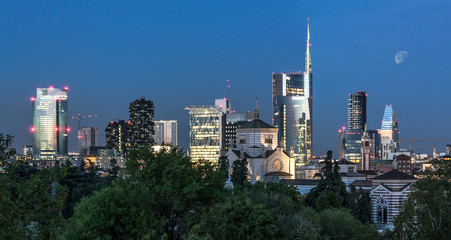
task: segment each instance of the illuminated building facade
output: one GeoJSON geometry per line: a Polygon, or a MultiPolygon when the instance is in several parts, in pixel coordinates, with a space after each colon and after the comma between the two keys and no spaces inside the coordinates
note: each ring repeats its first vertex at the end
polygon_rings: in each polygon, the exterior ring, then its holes
{"type": "Polygon", "coordinates": [[[351,94],[349,95],[348,104],[348,129],[356,129],[363,130],[366,124],[367,117],[366,104],[366,100],[367,96],[366,92],[365,92],[360,91],[355,94],[351,94]]]}
{"type": "Polygon", "coordinates": [[[127,152],[127,149],[129,145],[128,142],[128,134],[130,127],[129,122],[125,122],[124,120],[120,120],[117,122],[110,122],[106,128],[105,130],[106,144],[107,149],[114,149],[119,152],[123,154],[127,152]]]}
{"type": "Polygon", "coordinates": [[[170,145],[174,147],[178,146],[177,137],[177,120],[162,120],[158,121],[154,121],[155,125],[154,127],[155,133],[153,137],[156,145],[163,145],[161,144],[170,145]]]}
{"type": "Polygon", "coordinates": [[[398,147],[399,133],[399,128],[397,119],[396,114],[394,110],[392,105],[386,105],[382,121],[381,129],[378,130],[381,137],[382,159],[388,159],[391,154],[397,151],[398,147]]]}
{"type": "Polygon", "coordinates": [[[361,156],[361,148],[362,138],[364,130],[354,129],[345,129],[344,132],[343,136],[345,140],[344,143],[345,154],[345,158],[350,161],[357,164],[360,164],[361,156]]]}
{"type": "Polygon", "coordinates": [[[31,130],[34,134],[33,157],[37,160],[41,159],[52,160],[56,159],[57,156],[66,156],[68,153],[68,133],[70,129],[67,122],[68,106],[68,88],[66,87],[62,89],[50,87],[48,88],[37,88],[36,93],[37,93],[36,98],[31,98],[33,105],[33,126],[31,130]]]}
{"type": "Polygon", "coordinates": [[[185,108],[189,110],[190,118],[190,156],[193,161],[197,161],[203,159],[213,162],[217,162],[220,156],[220,152],[222,144],[222,119],[223,113],[220,107],[214,106],[193,106],[185,108]]]}
{"type": "Polygon", "coordinates": [[[305,71],[292,73],[273,73],[272,81],[273,115],[273,125],[278,128],[278,138],[281,143],[281,147],[288,153],[292,147],[294,151],[294,156],[296,160],[296,174],[300,167],[310,161],[312,156],[312,134],[313,130],[312,125],[312,100],[313,96],[312,85],[312,75],[310,51],[310,40],[309,27],[308,25],[307,36],[307,47],[305,61],[305,71]]]}

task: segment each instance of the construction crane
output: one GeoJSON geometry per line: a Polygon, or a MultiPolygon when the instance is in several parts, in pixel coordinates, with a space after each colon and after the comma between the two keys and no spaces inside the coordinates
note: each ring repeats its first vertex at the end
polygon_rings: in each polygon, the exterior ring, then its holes
{"type": "Polygon", "coordinates": [[[412,148],[413,142],[434,142],[447,141],[451,141],[451,139],[412,139],[412,138],[409,140],[398,140],[399,143],[405,142],[409,142],[409,148],[410,156],[413,157],[413,150],[412,148]]]}
{"type": "Polygon", "coordinates": [[[81,134],[80,129],[81,131],[81,120],[83,119],[90,118],[94,118],[99,116],[97,114],[91,115],[82,116],[81,114],[77,114],[77,115],[72,117],[73,120],[78,120],[78,132],[77,136],[78,140],[78,145],[79,151],[80,153],[81,144],[81,140],[82,136],[79,134],[81,134]]]}

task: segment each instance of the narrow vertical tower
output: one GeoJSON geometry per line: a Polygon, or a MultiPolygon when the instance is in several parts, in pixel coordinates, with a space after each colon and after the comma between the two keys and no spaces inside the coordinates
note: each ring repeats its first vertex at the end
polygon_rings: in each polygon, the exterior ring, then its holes
{"type": "Polygon", "coordinates": [[[296,178],[302,177],[302,166],[308,163],[312,158],[312,144],[313,140],[312,135],[313,130],[312,123],[312,112],[313,99],[312,82],[311,53],[309,23],[308,21],[307,32],[307,42],[305,58],[305,71],[299,71],[287,73],[273,73],[272,85],[273,113],[273,125],[278,128],[278,138],[281,143],[281,147],[288,153],[292,148],[294,152],[296,174],[296,178]]]}
{"type": "Polygon", "coordinates": [[[305,58],[305,72],[308,74],[312,71],[311,60],[310,50],[311,46],[310,40],[309,23],[309,19],[308,17],[307,30],[307,38],[305,58]]]}

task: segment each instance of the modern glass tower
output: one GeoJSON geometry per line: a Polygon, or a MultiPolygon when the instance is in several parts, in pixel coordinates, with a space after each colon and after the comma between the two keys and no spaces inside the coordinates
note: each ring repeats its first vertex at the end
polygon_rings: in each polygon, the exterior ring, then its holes
{"type": "Polygon", "coordinates": [[[278,128],[278,138],[282,147],[288,152],[293,148],[296,160],[296,168],[297,172],[300,167],[310,161],[312,156],[312,134],[313,130],[312,125],[312,99],[313,95],[312,88],[312,70],[310,52],[311,43],[310,45],[309,23],[307,26],[307,41],[305,61],[305,71],[292,73],[273,73],[272,83],[273,83],[272,91],[273,105],[273,125],[278,128]]]}
{"type": "Polygon", "coordinates": [[[396,114],[391,104],[390,105],[386,105],[384,112],[381,128],[380,130],[381,138],[388,138],[392,140],[397,143],[399,139],[399,125],[398,127],[399,122],[397,120],[396,114]]]}
{"type": "Polygon", "coordinates": [[[223,113],[220,107],[216,106],[192,106],[185,109],[189,110],[190,118],[190,156],[193,161],[197,161],[203,159],[213,162],[217,162],[220,156],[220,152],[222,144],[222,119],[223,113]]]}
{"type": "Polygon", "coordinates": [[[62,89],[50,87],[48,88],[37,88],[36,98],[31,98],[33,105],[33,126],[31,130],[34,134],[33,157],[36,159],[44,159],[49,160],[56,159],[57,156],[64,156],[68,154],[68,133],[70,130],[67,123],[68,105],[68,88],[66,87],[62,89]]]}
{"type": "Polygon", "coordinates": [[[364,130],[365,125],[367,120],[367,116],[366,105],[367,99],[366,101],[367,96],[366,92],[365,92],[360,91],[355,94],[351,94],[349,95],[348,104],[348,129],[353,129],[364,130]]]}

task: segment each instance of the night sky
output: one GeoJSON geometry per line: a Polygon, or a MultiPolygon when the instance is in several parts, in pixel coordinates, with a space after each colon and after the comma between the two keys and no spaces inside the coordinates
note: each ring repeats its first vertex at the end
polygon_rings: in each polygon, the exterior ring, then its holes
{"type": "MultiPolygon", "coordinates": [[[[226,79],[230,79],[232,108],[239,112],[253,110],[258,96],[262,120],[271,123],[271,84],[273,72],[292,72],[304,69],[307,18],[310,18],[314,105],[314,154],[324,154],[330,149],[336,154],[338,146],[338,129],[347,123],[347,94],[359,91],[368,91],[368,128],[377,130],[380,126],[385,105],[392,103],[400,121],[400,139],[424,139],[451,138],[450,78],[451,74],[451,1],[446,1],[260,1],[205,1],[0,1],[0,84],[1,132],[15,136],[15,145],[21,153],[21,145],[32,144],[32,105],[29,98],[36,95],[36,87],[69,87],[69,115],[99,114],[99,118],[82,121],[82,126],[98,126],[102,133],[101,142],[104,146],[104,130],[108,122],[128,118],[128,104],[141,96],[154,101],[157,119],[178,119],[179,145],[188,148],[188,111],[183,109],[189,105],[214,105],[214,99],[226,97],[226,79]],[[396,64],[395,55],[398,51],[407,51],[408,55],[402,63],[396,64]]],[[[417,152],[432,154],[434,144],[441,153],[448,142],[416,143],[413,148],[417,152]]],[[[69,120],[72,131],[69,140],[69,150],[77,150],[76,130],[77,121],[69,120]]]]}

